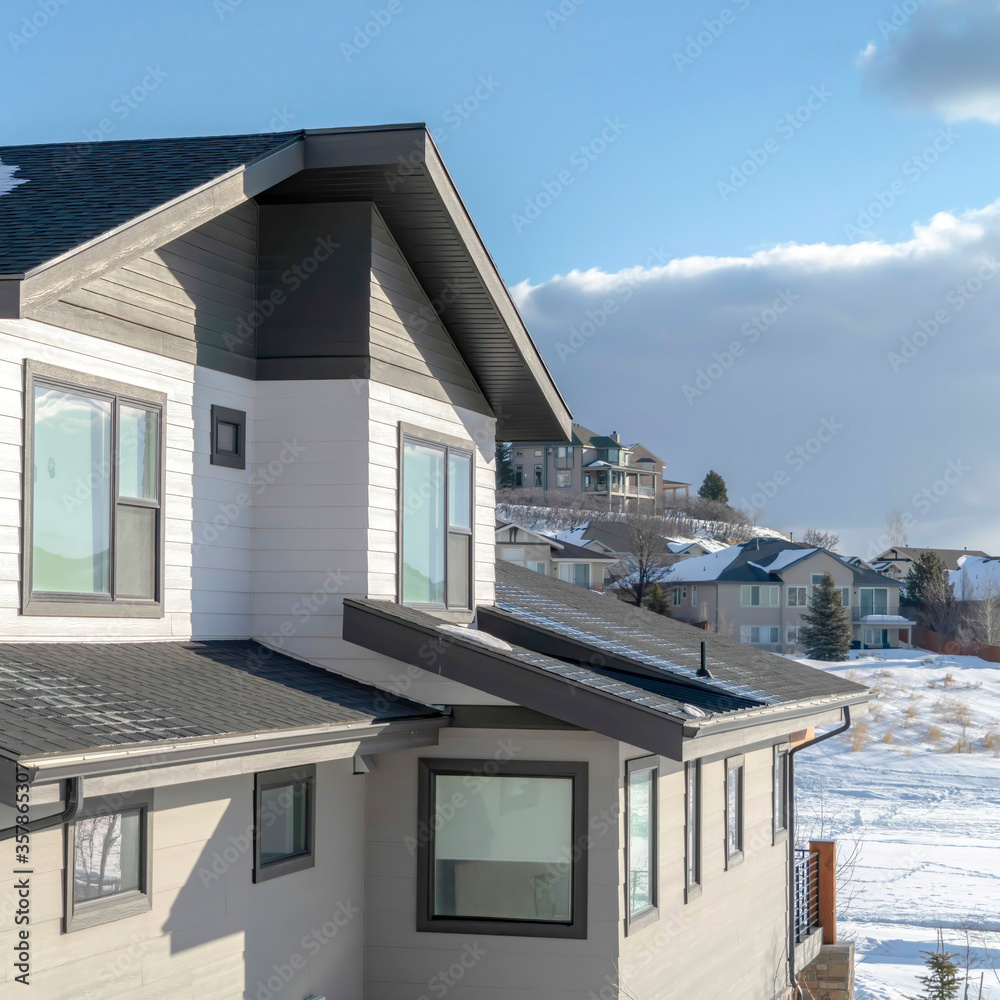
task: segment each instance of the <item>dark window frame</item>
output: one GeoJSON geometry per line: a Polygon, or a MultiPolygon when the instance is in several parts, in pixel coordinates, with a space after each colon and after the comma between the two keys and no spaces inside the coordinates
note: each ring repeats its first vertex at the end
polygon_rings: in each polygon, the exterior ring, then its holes
{"type": "Polygon", "coordinates": [[[153,790],[147,790],[98,797],[92,803],[84,802],[74,819],[65,825],[64,858],[64,901],[63,932],[67,933],[139,915],[152,909],[152,842],[153,790]],[[79,902],[75,901],[75,831],[78,820],[128,812],[140,809],[140,856],[139,871],[141,886],[139,890],[132,890],[112,896],[79,902]]]}
{"type": "Polygon", "coordinates": [[[789,746],[780,744],[773,747],[772,771],[772,843],[776,844],[787,839],[788,805],[788,760],[789,746]]]}
{"type": "Polygon", "coordinates": [[[660,759],[656,754],[626,761],[625,778],[624,844],[625,860],[625,932],[627,936],[659,920],[658,898],[659,894],[659,793],[660,759]],[[651,793],[651,844],[650,889],[651,905],[636,913],[631,913],[629,881],[631,872],[630,848],[631,844],[630,779],[634,773],[652,772],[651,793]]]}
{"type": "Polygon", "coordinates": [[[702,827],[703,823],[702,764],[700,760],[686,762],[684,772],[685,789],[684,868],[685,904],[701,896],[702,892],[702,827]],[[690,787],[690,777],[694,774],[695,802],[691,802],[690,787]],[[692,866],[689,853],[692,838],[694,842],[694,862],[692,866]],[[694,877],[690,876],[693,867],[694,877]]]}
{"type": "Polygon", "coordinates": [[[213,404],[211,408],[211,440],[210,463],[217,466],[241,470],[246,469],[246,435],[247,413],[243,411],[213,404]],[[226,423],[236,426],[236,450],[230,451],[221,449],[219,445],[219,423],[226,423]]]}
{"type": "Polygon", "coordinates": [[[529,761],[481,759],[421,758],[418,762],[417,895],[416,930],[420,932],[482,934],[505,936],[587,939],[588,914],[588,831],[589,767],[586,761],[529,761]],[[439,774],[475,777],[480,776],[510,776],[568,778],[573,780],[572,827],[571,921],[567,922],[511,920],[490,918],[436,917],[432,911],[434,895],[434,779],[439,774]]]}
{"type": "Polygon", "coordinates": [[[254,773],[254,863],[252,877],[254,884],[310,868],[315,866],[316,769],[315,764],[311,764],[254,773]],[[261,816],[262,794],[266,789],[301,783],[306,789],[306,841],[308,846],[305,852],[265,864],[261,862],[261,816]]]}
{"type": "Polygon", "coordinates": [[[746,773],[744,754],[738,756],[726,758],[724,771],[725,777],[725,808],[724,853],[727,871],[743,863],[745,856],[745,819],[746,773]],[[730,799],[729,795],[730,775],[733,771],[738,773],[737,798],[737,818],[736,829],[738,845],[736,850],[730,851],[729,835],[730,817],[730,799]]]}
{"type": "Polygon", "coordinates": [[[155,618],[164,617],[166,506],[165,501],[167,396],[163,393],[101,377],[58,367],[28,359],[24,365],[24,404],[22,468],[22,515],[21,614],[28,616],[155,618]],[[33,589],[34,401],[36,385],[48,386],[112,401],[111,444],[112,465],[109,537],[109,594],[101,595],[37,592],[33,589]],[[118,455],[120,408],[122,404],[158,412],[159,455],[155,501],[119,497],[118,455]],[[115,597],[116,576],[117,522],[119,506],[153,509],[157,512],[153,557],[155,562],[155,599],[115,597]]]}

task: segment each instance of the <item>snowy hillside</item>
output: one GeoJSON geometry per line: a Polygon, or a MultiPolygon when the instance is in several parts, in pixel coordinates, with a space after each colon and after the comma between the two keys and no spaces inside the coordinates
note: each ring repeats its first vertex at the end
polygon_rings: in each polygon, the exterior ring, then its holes
{"type": "Polygon", "coordinates": [[[944,927],[946,945],[971,969],[969,997],[976,998],[983,973],[983,998],[1000,1000],[1000,666],[969,656],[943,656],[907,650],[888,650],[840,664],[802,661],[869,685],[877,694],[868,716],[856,720],[853,732],[801,753],[796,760],[798,827],[801,838],[838,839],[838,861],[843,867],[857,848],[857,863],[840,873],[840,937],[855,939],[858,957],[857,1000],[896,1000],[922,992],[916,976],[924,973],[920,950],[933,950],[937,927],[944,927]]]}

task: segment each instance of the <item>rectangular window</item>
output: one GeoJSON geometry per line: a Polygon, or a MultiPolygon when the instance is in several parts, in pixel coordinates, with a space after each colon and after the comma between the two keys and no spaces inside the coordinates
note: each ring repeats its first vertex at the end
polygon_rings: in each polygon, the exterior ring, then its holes
{"type": "Polygon", "coordinates": [[[841,605],[844,607],[850,607],[850,588],[840,588],[841,592],[841,605]]]}
{"type": "Polygon", "coordinates": [[[685,764],[685,874],[686,902],[696,897],[701,893],[701,763],[696,761],[685,764]]]}
{"type": "Polygon", "coordinates": [[[571,447],[564,447],[560,446],[555,449],[555,458],[554,463],[556,469],[571,469],[574,464],[574,449],[571,447]]]}
{"type": "Polygon", "coordinates": [[[416,439],[404,434],[402,441],[401,532],[401,603],[465,609],[471,607],[473,455],[471,451],[448,444],[416,439]]]}
{"type": "Polygon", "coordinates": [[[697,593],[698,589],[696,585],[691,587],[691,606],[697,606],[698,600],[697,593]]]}
{"type": "Polygon", "coordinates": [[[531,762],[508,760],[451,760],[437,758],[419,760],[419,830],[427,832],[418,842],[418,931],[582,938],[586,937],[587,833],[587,764],[582,762],[531,762]]]}
{"type": "Polygon", "coordinates": [[[67,828],[66,902],[65,928],[67,932],[136,915],[151,908],[151,861],[149,824],[152,807],[151,792],[122,794],[122,808],[112,811],[98,804],[83,807],[67,828]]]}
{"type": "Polygon", "coordinates": [[[631,932],[657,918],[657,897],[658,757],[650,756],[626,762],[626,824],[627,914],[626,929],[631,932]]]}
{"type": "Polygon", "coordinates": [[[569,563],[563,562],[558,565],[558,579],[568,582],[585,589],[589,589],[590,585],[590,565],[586,563],[569,563]]]}
{"type": "Polygon", "coordinates": [[[546,575],[547,568],[545,561],[530,561],[527,568],[542,575],[546,575]]]}
{"type": "Polygon", "coordinates": [[[246,466],[246,412],[221,406],[213,405],[211,409],[211,444],[210,463],[214,465],[243,470],[246,466]]]}
{"type": "Polygon", "coordinates": [[[775,840],[787,831],[788,801],[787,765],[788,759],[788,751],[784,748],[775,747],[773,753],[773,831],[775,840]]]}
{"type": "Polygon", "coordinates": [[[786,632],[786,643],[789,645],[797,645],[799,640],[799,627],[787,627],[786,632]]]}
{"type": "Polygon", "coordinates": [[[744,782],[744,757],[726,759],[726,865],[727,869],[742,862],[744,846],[744,797],[745,793],[744,782]]]}
{"type": "Polygon", "coordinates": [[[255,852],[253,880],[259,882],[314,866],[314,825],[315,765],[307,765],[298,767],[258,773],[255,777],[254,846],[255,852]]]}
{"type": "Polygon", "coordinates": [[[780,641],[779,634],[779,629],[777,626],[771,627],[764,626],[760,627],[751,625],[749,642],[754,643],[777,643],[780,641]]]}
{"type": "Polygon", "coordinates": [[[572,486],[572,471],[568,470],[556,470],[556,488],[568,488],[572,486]]]}
{"type": "Polygon", "coordinates": [[[534,467],[534,478],[533,485],[536,487],[543,487],[543,469],[542,465],[536,465],[534,467]]]}
{"type": "Polygon", "coordinates": [[[33,362],[27,362],[24,501],[25,573],[22,608],[25,614],[52,615],[162,617],[162,435],[165,395],[33,362]]]}
{"type": "Polygon", "coordinates": [[[680,606],[683,601],[687,599],[687,586],[675,586],[673,589],[672,602],[674,606],[680,606]]]}
{"type": "Polygon", "coordinates": [[[804,587],[787,587],[787,607],[803,607],[807,606],[808,600],[808,588],[804,587]]]}
{"type": "Polygon", "coordinates": [[[780,587],[775,585],[742,585],[741,590],[741,606],[754,606],[777,607],[780,602],[780,587]]]}
{"type": "Polygon", "coordinates": [[[888,588],[859,588],[860,609],[862,617],[872,614],[888,615],[888,588]]]}
{"type": "Polygon", "coordinates": [[[525,551],[523,547],[518,547],[504,545],[500,547],[500,557],[505,561],[513,563],[520,566],[524,566],[525,556],[525,551]]]}

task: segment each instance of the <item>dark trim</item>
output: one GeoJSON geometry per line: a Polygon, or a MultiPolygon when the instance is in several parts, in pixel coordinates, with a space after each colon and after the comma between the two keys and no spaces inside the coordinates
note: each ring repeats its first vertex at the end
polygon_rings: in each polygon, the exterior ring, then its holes
{"type": "Polygon", "coordinates": [[[20,318],[21,308],[21,295],[22,277],[0,276],[0,318],[7,319],[15,319],[20,318]]]}
{"type": "Polygon", "coordinates": [[[589,767],[587,762],[420,758],[418,762],[417,895],[416,930],[420,932],[484,934],[508,936],[586,939],[587,933],[589,782],[589,767]],[[451,917],[434,917],[432,911],[433,890],[434,796],[434,777],[439,774],[467,776],[474,782],[477,776],[495,776],[568,777],[573,781],[572,830],[571,844],[565,846],[572,856],[571,908],[572,919],[568,922],[506,920],[483,918],[451,917]]]}
{"type": "Polygon", "coordinates": [[[63,929],[66,933],[135,916],[152,909],[153,863],[152,837],[153,789],[139,792],[128,792],[98,797],[89,803],[85,801],[74,819],[65,826],[64,914],[63,929]],[[77,903],[74,898],[75,852],[75,830],[77,821],[97,816],[133,811],[140,809],[140,860],[139,865],[140,889],[114,896],[77,903]]]}
{"type": "Polygon", "coordinates": [[[684,870],[685,904],[702,896],[703,826],[703,785],[702,762],[697,760],[687,762],[684,769],[684,870]],[[690,878],[688,828],[693,819],[694,832],[694,878],[690,878]],[[688,778],[694,772],[695,802],[690,801],[688,778]],[[692,804],[695,808],[692,817],[692,804]]]}
{"type": "MultiPolygon", "coordinates": [[[[0,830],[0,841],[17,838],[19,833],[33,834],[40,831],[71,822],[77,816],[83,797],[83,778],[74,777],[67,780],[67,790],[60,800],[65,802],[65,808],[60,812],[29,820],[26,824],[19,824],[0,830]]],[[[11,767],[10,776],[13,782],[0,798],[0,802],[16,803],[17,787],[17,778],[22,776],[30,786],[30,777],[15,766],[11,767]]]]}
{"type": "Polygon", "coordinates": [[[625,878],[624,892],[625,914],[625,936],[633,934],[658,920],[659,916],[658,900],[659,886],[659,759],[658,754],[626,761],[624,794],[625,802],[624,844],[625,878]],[[630,794],[630,778],[633,773],[652,772],[651,791],[651,855],[650,859],[651,905],[635,915],[631,913],[629,893],[631,831],[630,794]]]}
{"type": "Polygon", "coordinates": [[[247,415],[244,411],[213,404],[211,407],[210,464],[235,469],[244,470],[246,466],[246,435],[247,415]],[[220,422],[236,426],[236,450],[229,451],[220,449],[218,431],[220,422]]]}
{"type": "Polygon", "coordinates": [[[156,391],[27,359],[24,363],[22,488],[21,614],[28,616],[69,617],[162,618],[164,614],[166,510],[165,505],[167,395],[156,391]],[[34,594],[32,590],[34,455],[34,389],[37,382],[87,394],[102,395],[112,401],[111,456],[112,466],[109,541],[109,595],[34,594]],[[155,502],[119,498],[118,493],[118,439],[121,404],[136,404],[158,410],[159,460],[157,474],[157,498],[155,502]],[[131,506],[157,510],[155,547],[155,600],[115,598],[115,585],[117,538],[117,511],[119,506],[131,506]]]}
{"type": "Polygon", "coordinates": [[[254,884],[315,866],[316,765],[309,764],[263,772],[257,772],[254,776],[254,865],[252,876],[254,884]],[[261,862],[260,852],[262,795],[265,790],[286,785],[302,785],[306,790],[306,849],[303,853],[265,864],[261,862]]]}
{"type": "Polygon", "coordinates": [[[480,705],[454,705],[451,712],[452,726],[456,728],[534,730],[580,731],[580,727],[530,709],[516,706],[480,705]]]}
{"type": "Polygon", "coordinates": [[[745,756],[741,754],[728,757],[725,762],[724,773],[724,790],[725,794],[724,813],[724,847],[725,867],[727,871],[743,863],[745,854],[745,824],[746,778],[745,756]],[[730,853],[729,847],[729,827],[730,815],[729,790],[730,774],[734,771],[738,772],[737,811],[737,826],[739,849],[730,853]]]}

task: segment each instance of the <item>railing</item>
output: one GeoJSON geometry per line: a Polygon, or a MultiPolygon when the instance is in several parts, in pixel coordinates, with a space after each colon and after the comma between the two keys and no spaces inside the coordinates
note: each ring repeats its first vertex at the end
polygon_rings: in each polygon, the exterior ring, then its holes
{"type": "Polygon", "coordinates": [[[851,611],[851,620],[856,622],[869,615],[897,615],[899,610],[893,611],[888,605],[875,604],[873,605],[852,606],[851,611]]]}
{"type": "Polygon", "coordinates": [[[794,918],[795,940],[797,944],[809,936],[816,928],[820,927],[819,888],[819,853],[796,847],[794,872],[795,908],[794,918]]]}

